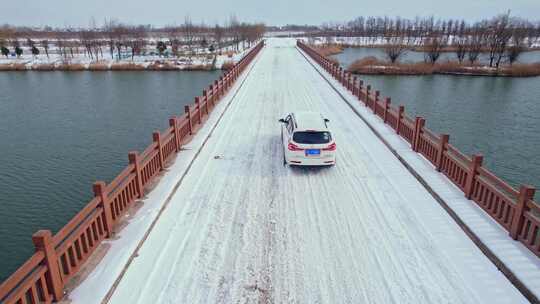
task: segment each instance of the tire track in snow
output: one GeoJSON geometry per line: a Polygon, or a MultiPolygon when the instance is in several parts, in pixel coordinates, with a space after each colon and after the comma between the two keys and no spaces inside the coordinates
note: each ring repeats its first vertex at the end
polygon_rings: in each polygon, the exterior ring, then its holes
{"type": "MultiPolygon", "coordinates": [[[[446,281],[450,286],[449,290],[459,290],[459,287],[451,283],[461,281],[454,270],[447,266],[453,263],[446,257],[438,259],[433,259],[436,261],[445,261],[444,263],[440,263],[432,269],[439,269],[439,273],[444,273],[451,278],[446,281]]],[[[410,251],[405,255],[410,256],[415,256],[420,252],[417,248],[423,245],[425,250],[425,244],[430,244],[428,229],[411,232],[409,235],[414,234],[416,238],[420,238],[424,237],[424,242],[415,242],[415,240],[410,238],[406,239],[407,242],[411,242],[415,245],[411,247],[404,247],[410,251]],[[416,250],[411,250],[413,248],[416,250]]],[[[395,227],[402,232],[407,225],[402,224],[399,220],[396,222],[388,222],[388,219],[393,218],[385,214],[380,216],[379,218],[387,221],[388,227],[395,227]]],[[[416,225],[408,225],[414,229],[419,222],[421,227],[422,220],[415,218],[414,222],[413,220],[414,216],[408,217],[404,216],[403,219],[416,225]]],[[[465,299],[471,299],[471,295],[473,295],[469,289],[460,297],[462,302],[465,299]]],[[[424,268],[425,263],[414,263],[410,265],[410,269],[424,268]]],[[[377,191],[367,191],[371,195],[375,194],[377,195],[381,195],[385,193],[384,188],[377,191]]],[[[402,212],[408,210],[403,208],[394,214],[399,216],[405,213],[402,212]]],[[[379,175],[384,178],[385,182],[390,183],[390,180],[385,175],[381,174],[379,175]]],[[[424,255],[421,260],[426,261],[430,261],[431,259],[424,255]]],[[[396,193],[396,188],[399,192],[399,187],[394,187],[392,190],[396,193]]],[[[345,130],[348,128],[339,128],[339,130],[345,130]]],[[[340,108],[338,104],[333,108],[340,108]]],[[[339,120],[340,123],[348,120],[339,120]]],[[[437,254],[438,252],[433,251],[432,254],[437,254]]],[[[407,272],[407,276],[409,276],[411,272],[407,272]]],[[[362,140],[358,142],[362,145],[362,140]]],[[[350,111],[350,108],[345,110],[350,111]]],[[[391,211],[393,210],[387,210],[386,212],[391,211]]],[[[372,152],[372,150],[366,150],[372,152]]],[[[350,140],[351,136],[348,137],[350,140]]],[[[359,120],[355,122],[360,122],[359,120]]]]}
{"type": "MultiPolygon", "coordinates": [[[[408,256],[414,256],[419,250],[415,250],[418,244],[414,244],[414,246],[403,246],[413,241],[413,239],[406,237],[409,235],[403,235],[404,227],[399,220],[396,220],[396,215],[403,214],[399,211],[395,212],[391,209],[383,211],[381,208],[380,212],[384,212],[383,214],[379,213],[379,221],[384,220],[386,226],[392,229],[394,236],[395,234],[402,245],[396,246],[399,248],[403,248],[408,251],[403,255],[408,256]],[[389,221],[389,219],[394,219],[394,221],[389,221]],[[393,213],[393,217],[389,215],[393,213]]],[[[387,189],[376,189],[365,192],[370,195],[376,194],[375,195],[383,196],[387,189]]],[[[411,265],[407,268],[414,269],[422,268],[423,263],[414,263],[415,259],[406,260],[411,265]]],[[[408,280],[413,284],[415,280],[419,281],[423,278],[416,278],[407,270],[405,278],[414,278],[408,280]]],[[[425,231],[421,231],[418,233],[412,233],[419,236],[425,235],[425,231]]],[[[373,198],[373,201],[379,201],[384,202],[386,199],[373,198]]],[[[347,136],[349,142],[355,135],[354,133],[347,136]]],[[[340,123],[348,121],[341,119],[337,121],[340,123]]],[[[346,130],[349,128],[337,128],[340,130],[346,130]]],[[[350,180],[350,176],[343,179],[344,180],[350,180]]],[[[384,176],[381,171],[380,175],[382,179],[384,176]]],[[[355,159],[352,157],[346,157],[346,159],[355,159]]],[[[390,189],[395,193],[395,188],[390,189]]],[[[339,108],[337,104],[334,108],[339,108]]],[[[362,141],[357,141],[361,144],[362,144],[362,141]]],[[[377,204],[372,206],[376,208],[377,204]]],[[[351,110],[347,109],[345,110],[349,111],[351,110]]],[[[402,217],[406,219],[408,217],[402,217]]],[[[411,227],[415,227],[413,224],[411,227]]]]}

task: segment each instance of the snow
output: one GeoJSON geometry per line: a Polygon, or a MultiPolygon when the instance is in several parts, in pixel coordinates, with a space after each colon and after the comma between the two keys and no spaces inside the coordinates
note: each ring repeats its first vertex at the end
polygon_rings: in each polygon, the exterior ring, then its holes
{"type": "MultiPolygon", "coordinates": [[[[365,36],[352,37],[320,36],[316,36],[314,37],[301,37],[297,38],[300,39],[307,43],[312,43],[316,45],[321,44],[331,43],[340,44],[344,44],[352,46],[371,46],[376,45],[380,46],[388,44],[388,40],[384,37],[380,36],[375,37],[365,36]]],[[[536,39],[529,41],[526,39],[523,43],[528,44],[533,48],[537,48],[540,47],[540,40],[536,39]]],[[[417,46],[422,45],[422,37],[412,37],[411,44],[417,46]]],[[[456,39],[454,35],[448,35],[448,44],[452,45],[452,42],[456,39]]]]}
{"type": "Polygon", "coordinates": [[[316,66],[317,70],[323,74],[328,81],[346,98],[348,103],[369,123],[414,171],[422,177],[429,185],[448,205],[458,216],[497,257],[536,297],[540,299],[540,260],[522,244],[510,238],[507,231],[471,200],[467,200],[460,189],[458,188],[441,173],[437,172],[432,164],[421,155],[411,150],[410,145],[378,117],[372,114],[371,110],[362,105],[354,96],[320,67],[316,66]]]}
{"type": "MultiPolygon", "coordinates": [[[[255,302],[286,303],[528,303],[521,294],[483,254],[425,189],[315,70],[295,47],[294,39],[268,39],[266,47],[256,60],[249,75],[198,154],[182,154],[154,191],[150,193],[143,208],[160,202],[171,192],[172,186],[186,170],[186,157],[195,159],[178,188],[173,191],[168,204],[114,290],[109,303],[251,303],[255,302]],[[337,165],[329,168],[312,169],[284,167],[278,119],[285,113],[299,110],[319,111],[328,117],[337,143],[337,165]]],[[[77,303],[97,303],[116,278],[149,221],[145,218],[127,226],[117,240],[111,241],[111,250],[93,273],[70,297],[77,303]]],[[[192,144],[197,148],[208,134],[208,124],[192,144]]],[[[216,124],[216,113],[212,113],[210,125],[216,124]]],[[[155,219],[157,206],[149,211],[155,219]]],[[[406,148],[403,142],[395,141],[396,145],[406,148]]]]}
{"type": "MultiPolygon", "coordinates": [[[[49,57],[47,57],[43,49],[39,47],[41,53],[35,57],[31,53],[30,48],[26,47],[22,47],[23,53],[19,58],[12,54],[8,57],[0,56],[0,66],[14,64],[24,64],[26,69],[30,69],[35,68],[40,65],[47,65],[51,64],[57,66],[65,64],[82,64],[86,69],[90,64],[97,63],[102,64],[109,67],[113,65],[135,64],[146,68],[151,64],[157,62],[163,62],[173,64],[179,69],[185,69],[191,66],[204,65],[211,65],[214,57],[213,53],[198,48],[193,56],[186,55],[175,57],[171,55],[167,57],[156,55],[150,55],[150,52],[157,52],[150,47],[145,50],[146,55],[138,55],[131,58],[131,52],[122,52],[122,59],[118,61],[116,50],[115,51],[114,59],[111,58],[108,47],[102,47],[103,55],[98,61],[84,54],[82,46],[76,49],[72,59],[70,54],[66,59],[61,56],[57,47],[52,43],[49,52],[49,57]]],[[[216,68],[220,68],[227,61],[236,62],[242,58],[245,52],[250,50],[246,47],[244,50],[240,42],[240,51],[235,51],[233,45],[227,46],[222,48],[222,55],[218,55],[216,59],[216,68]]],[[[9,48],[13,53],[13,47],[9,48]]]]}

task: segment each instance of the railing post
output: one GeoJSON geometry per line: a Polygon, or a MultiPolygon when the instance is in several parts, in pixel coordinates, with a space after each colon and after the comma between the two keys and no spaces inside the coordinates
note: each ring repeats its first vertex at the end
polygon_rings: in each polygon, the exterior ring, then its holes
{"type": "Polygon", "coordinates": [[[400,132],[400,128],[402,121],[403,116],[405,109],[403,105],[400,105],[398,108],[398,114],[396,126],[396,132],[399,136],[400,132]]]}
{"type": "Polygon", "coordinates": [[[218,86],[218,94],[220,97],[223,96],[224,92],[224,88],[223,90],[224,84],[224,77],[222,76],[219,77],[218,86]]]}
{"type": "Polygon", "coordinates": [[[198,123],[201,124],[202,122],[202,116],[200,104],[200,97],[198,96],[196,97],[195,98],[195,103],[198,114],[198,123]]]}
{"type": "Polygon", "coordinates": [[[509,233],[510,237],[511,237],[515,240],[517,240],[520,232],[522,228],[524,220],[524,214],[527,210],[527,202],[534,198],[535,188],[529,185],[522,185],[517,199],[513,215],[511,226],[509,233]]]}
{"type": "Polygon", "coordinates": [[[175,141],[175,150],[177,153],[180,149],[180,142],[178,126],[177,120],[178,119],[174,116],[169,119],[169,125],[174,128],[173,129],[175,141]]]}
{"type": "Polygon", "coordinates": [[[364,101],[365,105],[369,108],[370,101],[371,95],[371,85],[367,85],[366,88],[365,99],[364,101]]]}
{"type": "Polygon", "coordinates": [[[164,168],[164,163],[162,149],[161,135],[159,131],[154,131],[152,135],[153,135],[153,141],[158,144],[157,145],[159,158],[160,171],[162,171],[164,168]]]}
{"type": "Polygon", "coordinates": [[[422,131],[422,129],[423,125],[424,127],[425,121],[422,117],[417,117],[419,116],[415,117],[415,126],[413,135],[412,146],[413,151],[418,152],[418,144],[422,131]]]}
{"type": "Polygon", "coordinates": [[[362,98],[363,82],[363,80],[360,80],[359,83],[358,90],[358,94],[357,96],[360,101],[362,98]]]}
{"type": "Polygon", "coordinates": [[[356,96],[357,84],[357,76],[353,76],[352,92],[353,96],[356,96]]]}
{"type": "Polygon", "coordinates": [[[205,110],[207,116],[209,114],[208,107],[208,99],[207,90],[203,90],[203,99],[205,102],[205,110]]]}
{"type": "Polygon", "coordinates": [[[213,92],[214,100],[214,105],[216,104],[219,97],[219,81],[217,80],[214,81],[213,90],[214,88],[213,92]]]}
{"type": "Polygon", "coordinates": [[[144,195],[144,190],[140,165],[139,156],[137,152],[135,151],[131,151],[128,155],[129,164],[130,164],[134,165],[135,171],[136,176],[135,177],[137,186],[138,198],[142,198],[144,195]]]}
{"type": "Polygon", "coordinates": [[[100,205],[102,206],[105,217],[105,222],[104,224],[107,231],[107,236],[108,238],[112,237],[113,233],[113,221],[112,210],[111,210],[108,198],[106,186],[105,182],[101,181],[96,181],[93,185],[93,191],[95,197],[99,197],[101,202],[100,205]]]}
{"type": "Polygon", "coordinates": [[[439,173],[442,169],[444,155],[447,149],[447,145],[449,141],[449,135],[447,134],[441,134],[440,136],[440,140],[438,150],[437,162],[436,169],[439,173]]]}
{"type": "Polygon", "coordinates": [[[46,277],[47,282],[47,286],[52,289],[53,297],[56,302],[60,301],[63,297],[63,284],[60,272],[60,268],[58,262],[58,257],[55,250],[52,238],[52,234],[50,230],[40,230],[33,234],[32,239],[36,252],[41,251],[44,255],[44,262],[48,270],[49,276],[46,277]]]}
{"type": "Polygon", "coordinates": [[[189,134],[192,135],[193,133],[193,129],[191,113],[189,105],[186,105],[185,108],[185,112],[187,115],[188,124],[189,128],[189,134]]]}
{"type": "Polygon", "coordinates": [[[478,174],[478,170],[482,165],[483,159],[483,155],[473,155],[472,157],[472,161],[470,165],[464,192],[467,199],[471,199],[472,195],[474,191],[474,186],[476,177],[478,174]]]}
{"type": "Polygon", "coordinates": [[[373,113],[376,114],[376,109],[378,104],[380,93],[380,91],[378,90],[375,91],[375,96],[373,104],[373,113]]]}
{"type": "Polygon", "coordinates": [[[212,105],[212,109],[213,109],[215,104],[214,101],[215,95],[214,91],[214,87],[213,84],[211,84],[208,89],[210,97],[207,97],[207,101],[212,105]]]}
{"type": "Polygon", "coordinates": [[[390,106],[391,102],[391,98],[390,97],[386,97],[385,101],[384,108],[383,122],[386,123],[387,123],[387,119],[390,106]]]}

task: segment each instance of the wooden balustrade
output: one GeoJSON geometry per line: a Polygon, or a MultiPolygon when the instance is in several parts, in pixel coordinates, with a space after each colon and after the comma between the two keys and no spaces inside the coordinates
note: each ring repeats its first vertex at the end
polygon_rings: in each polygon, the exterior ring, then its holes
{"type": "Polygon", "coordinates": [[[335,66],[326,58],[299,40],[296,45],[342,84],[367,107],[371,110],[410,144],[412,149],[422,155],[433,164],[434,169],[442,173],[460,189],[464,192],[465,197],[473,201],[484,210],[496,221],[507,230],[512,238],[522,243],[540,258],[540,205],[533,200],[535,189],[530,186],[521,186],[520,191],[516,190],[482,166],[483,155],[473,155],[471,159],[449,144],[449,135],[445,134],[438,136],[425,127],[425,120],[419,117],[414,120],[405,115],[405,109],[402,105],[396,108],[390,106],[390,100],[383,104],[378,101],[378,90],[373,97],[370,84],[363,90],[363,81],[359,79],[358,86],[354,80],[351,88],[343,82],[342,69],[335,66]]]}

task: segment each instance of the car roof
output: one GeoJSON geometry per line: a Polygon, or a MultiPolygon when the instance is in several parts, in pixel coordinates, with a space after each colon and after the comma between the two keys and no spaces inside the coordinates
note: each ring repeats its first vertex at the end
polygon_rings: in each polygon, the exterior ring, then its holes
{"type": "Polygon", "coordinates": [[[301,111],[291,113],[297,126],[295,126],[298,131],[307,130],[327,130],[327,126],[321,113],[315,112],[301,111]]]}

